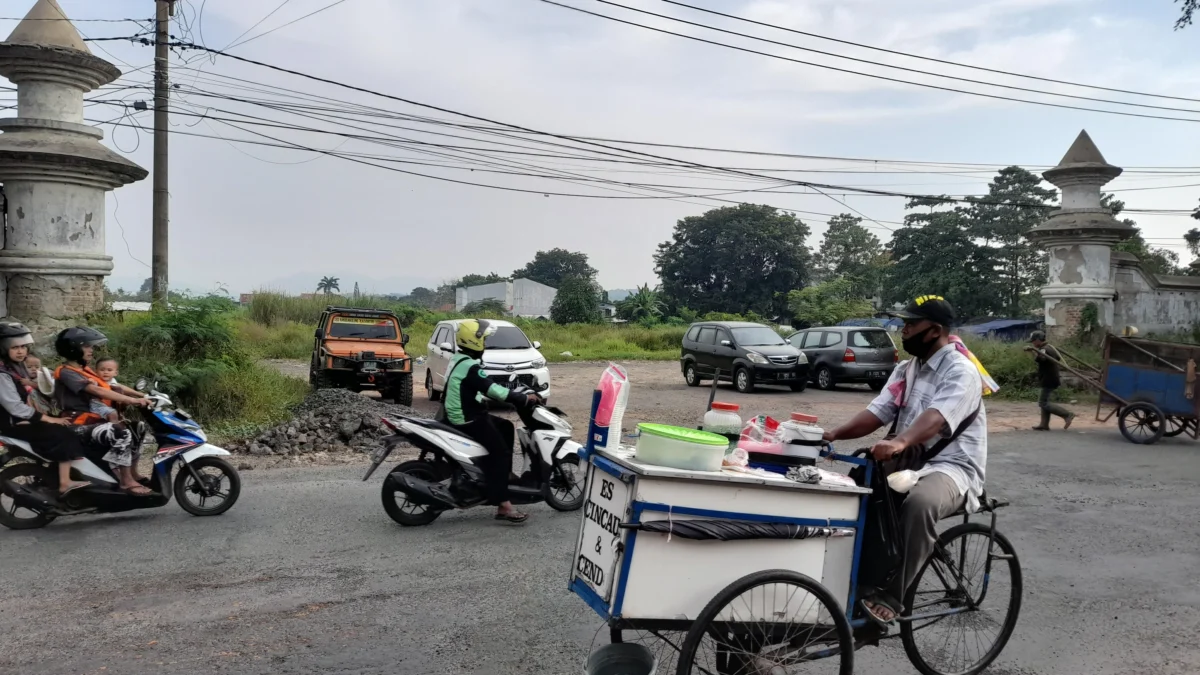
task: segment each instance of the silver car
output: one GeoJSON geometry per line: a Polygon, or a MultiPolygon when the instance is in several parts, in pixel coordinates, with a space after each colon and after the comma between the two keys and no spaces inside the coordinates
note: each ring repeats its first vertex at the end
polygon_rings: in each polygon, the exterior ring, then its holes
{"type": "Polygon", "coordinates": [[[867,383],[873,391],[880,391],[886,383],[898,359],[896,347],[887,331],[877,327],[822,327],[804,330],[789,336],[788,342],[803,352],[810,362],[810,377],[819,389],[828,390],[842,383],[867,383]]]}

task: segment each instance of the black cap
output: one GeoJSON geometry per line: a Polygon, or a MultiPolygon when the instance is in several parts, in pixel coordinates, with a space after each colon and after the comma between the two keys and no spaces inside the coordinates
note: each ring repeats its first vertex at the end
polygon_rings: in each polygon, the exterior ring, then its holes
{"type": "Polygon", "coordinates": [[[941,296],[931,295],[925,295],[917,298],[902,310],[891,312],[890,315],[906,320],[914,320],[925,319],[944,326],[951,326],[955,321],[956,314],[952,305],[941,296]]]}

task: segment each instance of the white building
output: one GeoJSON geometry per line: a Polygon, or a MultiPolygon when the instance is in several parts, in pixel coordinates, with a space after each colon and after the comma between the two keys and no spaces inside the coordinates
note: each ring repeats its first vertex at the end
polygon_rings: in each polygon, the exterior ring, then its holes
{"type": "Polygon", "coordinates": [[[536,318],[549,318],[551,306],[557,293],[556,289],[528,279],[517,279],[512,281],[508,281],[469,287],[458,287],[455,292],[455,310],[461,312],[469,304],[490,299],[498,300],[502,302],[507,313],[513,317],[536,318]]]}

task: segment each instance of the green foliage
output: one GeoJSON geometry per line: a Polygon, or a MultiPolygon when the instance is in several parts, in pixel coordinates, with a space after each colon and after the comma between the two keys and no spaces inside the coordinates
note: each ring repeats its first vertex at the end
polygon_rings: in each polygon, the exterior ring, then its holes
{"type": "MultiPolygon", "coordinates": [[[[296,322],[315,327],[323,311],[331,304],[328,298],[322,297],[305,298],[267,291],[255,292],[248,308],[249,318],[257,323],[268,325],[283,322],[296,322]]],[[[404,328],[420,321],[437,321],[442,316],[423,308],[374,296],[363,296],[357,299],[343,298],[338,300],[337,305],[350,307],[389,310],[396,314],[404,328]]]]}
{"type": "Polygon", "coordinates": [[[848,278],[837,278],[804,289],[791,291],[788,295],[789,308],[797,320],[809,326],[831,326],[851,318],[867,317],[873,314],[873,308],[870,302],[863,299],[858,290],[856,282],[848,278]]]}
{"type": "Polygon", "coordinates": [[[699,320],[699,314],[687,307],[679,307],[676,312],[676,316],[685,323],[690,324],[699,320]]]}
{"type": "Polygon", "coordinates": [[[1192,24],[1193,15],[1200,5],[1200,0],[1174,0],[1181,4],[1181,13],[1175,24],[1175,31],[1184,28],[1192,24]]]}
{"type": "Polygon", "coordinates": [[[569,278],[593,279],[598,271],[589,265],[587,254],[580,252],[571,252],[561,248],[555,248],[548,251],[538,251],[533,259],[522,268],[514,271],[511,277],[528,279],[558,289],[569,278]]]}
{"type": "Polygon", "coordinates": [[[602,318],[600,309],[601,289],[591,278],[570,277],[563,280],[557,292],[550,309],[551,319],[557,324],[590,323],[598,323],[602,318]]]}
{"type": "Polygon", "coordinates": [[[470,303],[464,306],[462,314],[478,318],[503,318],[507,314],[505,305],[501,300],[494,298],[489,298],[470,303]]]}
{"type": "Polygon", "coordinates": [[[654,258],[664,293],[671,304],[690,307],[701,312],[723,312],[738,313],[750,310],[773,315],[784,307],[776,298],[790,290],[804,286],[810,275],[811,254],[805,244],[810,228],[794,216],[765,205],[741,204],[737,206],[719,208],[678,221],[671,241],[660,244],[654,258]]]}
{"type": "MultiPolygon", "coordinates": [[[[1174,251],[1168,249],[1150,246],[1143,237],[1140,229],[1132,219],[1122,219],[1123,223],[1133,228],[1133,234],[1128,238],[1119,242],[1113,246],[1113,250],[1131,254],[1138,258],[1146,270],[1156,275],[1166,275],[1187,274],[1186,270],[1179,267],[1179,255],[1174,251]]],[[[1102,196],[1101,205],[1110,209],[1114,217],[1118,216],[1125,208],[1124,202],[1115,198],[1112,194],[1105,192],[1102,196]]]]}
{"type": "Polygon", "coordinates": [[[338,277],[324,276],[318,283],[316,291],[325,295],[328,295],[335,291],[340,291],[339,282],[338,277]]]}
{"type": "Polygon", "coordinates": [[[617,317],[629,321],[641,321],[656,320],[662,317],[665,312],[666,306],[662,300],[660,290],[651,288],[646,283],[624,299],[616,303],[617,317]]]}
{"type": "Polygon", "coordinates": [[[870,297],[880,290],[884,274],[890,263],[878,238],[861,225],[862,219],[848,214],[840,214],[830,219],[820,247],[815,256],[815,264],[818,282],[844,278],[852,282],[853,294],[859,297],[870,297]]]}
{"type": "Polygon", "coordinates": [[[1045,283],[1047,266],[1044,253],[1027,240],[1028,232],[1045,220],[1048,208],[1031,208],[1029,204],[1053,205],[1057,198],[1056,190],[1040,187],[1041,177],[1019,167],[1011,166],[1001,170],[989,184],[988,195],[972,204],[968,211],[970,232],[979,242],[980,267],[991,272],[985,277],[998,293],[997,304],[992,313],[1018,316],[1021,308],[1021,298],[1045,283]]]}
{"type": "Polygon", "coordinates": [[[743,315],[734,313],[722,312],[714,312],[707,312],[703,317],[703,321],[745,321],[746,319],[743,315]]]}
{"type": "Polygon", "coordinates": [[[1078,329],[1078,339],[1082,341],[1089,342],[1094,340],[1099,336],[1100,330],[1100,325],[1099,308],[1094,302],[1087,302],[1081,310],[1078,329]]]}
{"type": "Polygon", "coordinates": [[[470,274],[466,275],[452,284],[452,288],[463,287],[470,287],[504,282],[509,280],[509,278],[501,276],[495,273],[490,273],[486,275],[470,274]]]}

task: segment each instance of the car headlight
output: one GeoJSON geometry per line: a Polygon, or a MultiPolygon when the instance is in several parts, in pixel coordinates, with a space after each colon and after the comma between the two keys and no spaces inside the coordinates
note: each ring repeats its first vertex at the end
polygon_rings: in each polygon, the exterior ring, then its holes
{"type": "Polygon", "coordinates": [[[546,367],[547,363],[545,359],[540,359],[532,361],[532,369],[540,369],[546,367]]]}
{"type": "Polygon", "coordinates": [[[749,351],[747,353],[747,357],[750,362],[757,364],[765,364],[769,363],[768,359],[762,355],[755,352],[749,351]]]}
{"type": "Polygon", "coordinates": [[[807,364],[808,360],[806,354],[801,351],[798,356],[798,364],[807,364]]]}

